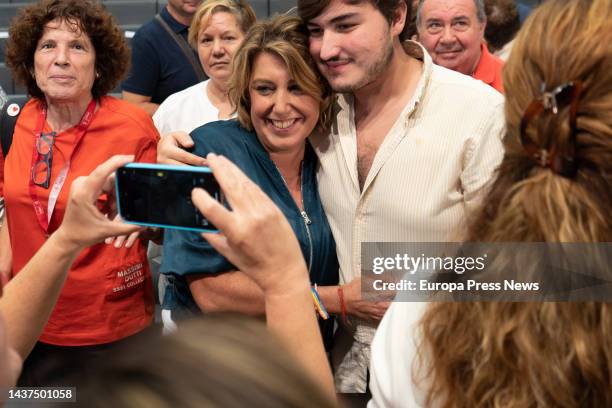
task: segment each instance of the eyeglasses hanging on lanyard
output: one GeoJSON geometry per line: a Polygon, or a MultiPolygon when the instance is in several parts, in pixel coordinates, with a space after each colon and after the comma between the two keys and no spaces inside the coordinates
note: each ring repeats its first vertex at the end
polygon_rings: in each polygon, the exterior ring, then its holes
{"type": "Polygon", "coordinates": [[[41,135],[36,142],[36,148],[38,155],[38,157],[32,168],[32,182],[37,185],[46,189],[49,188],[51,176],[51,172],[54,141],[55,143],[56,132],[53,131],[49,133],[41,133],[41,135]]]}
{"type": "Polygon", "coordinates": [[[63,186],[68,176],[71,161],[90,125],[97,105],[96,100],[92,98],[79,123],[76,127],[77,133],[73,145],[72,151],[57,175],[48,196],[46,209],[40,199],[36,190],[36,186],[48,189],[50,185],[52,158],[54,144],[57,136],[55,132],[44,133],[42,130],[46,119],[47,111],[46,104],[42,103],[38,120],[34,133],[35,137],[35,141],[32,156],[32,173],[29,185],[29,191],[35,213],[42,229],[47,233],[56,204],[63,186]]]}

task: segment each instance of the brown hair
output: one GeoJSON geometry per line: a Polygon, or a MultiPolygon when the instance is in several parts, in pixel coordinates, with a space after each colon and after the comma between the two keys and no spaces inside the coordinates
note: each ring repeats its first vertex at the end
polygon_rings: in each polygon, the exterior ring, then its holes
{"type": "MultiPolygon", "coordinates": [[[[349,4],[358,4],[367,1],[371,3],[382,14],[390,25],[393,20],[397,9],[402,3],[406,4],[407,11],[406,15],[405,24],[403,29],[399,36],[400,41],[410,39],[410,26],[412,6],[407,0],[341,0],[349,4]]],[[[297,0],[298,14],[306,23],[320,15],[330,4],[333,0],[297,0]]]]}
{"type": "MultiPolygon", "coordinates": [[[[112,407],[116,408],[209,407],[225,408],[251,406],[258,407],[299,407],[314,406],[327,408],[336,406],[304,372],[282,346],[267,330],[263,323],[243,316],[223,314],[207,316],[198,320],[182,322],[177,333],[166,336],[151,332],[128,340],[124,346],[116,349],[106,358],[97,359],[86,367],[66,371],[66,377],[54,380],[58,384],[70,384],[78,388],[78,401],[92,408],[112,407]]],[[[73,361],[77,366],[83,362],[73,361]]]]}
{"type": "Polygon", "coordinates": [[[34,55],[38,42],[42,36],[46,24],[54,20],[59,19],[75,25],[75,29],[80,30],[88,36],[96,52],[95,71],[99,74],[95,80],[92,89],[93,98],[99,98],[113,89],[125,74],[129,65],[130,52],[128,48],[123,34],[117,25],[114,18],[98,1],[88,0],[44,0],[38,3],[24,7],[12,21],[9,31],[9,39],[7,43],[6,56],[7,65],[11,68],[14,78],[25,85],[29,94],[34,97],[44,98],[44,94],[37,85],[31,73],[34,66],[34,55]]]}
{"type": "Polygon", "coordinates": [[[252,130],[252,124],[250,114],[250,105],[249,86],[255,57],[261,53],[265,52],[276,55],[284,61],[292,77],[300,88],[307,94],[318,100],[320,109],[318,125],[320,129],[327,129],[331,123],[333,95],[328,83],[321,75],[309,53],[307,31],[302,21],[297,17],[286,15],[277,15],[269,20],[256,23],[249,31],[244,41],[233,57],[232,70],[228,86],[229,98],[236,110],[238,119],[241,125],[248,130],[252,130]]]}
{"type": "Polygon", "coordinates": [[[236,19],[242,32],[246,33],[256,21],[256,16],[254,11],[250,5],[245,1],[241,0],[207,0],[200,5],[194,16],[189,29],[188,39],[191,46],[197,48],[198,37],[199,33],[203,27],[207,26],[212,15],[218,12],[226,12],[232,14],[236,19]]]}
{"type": "Polygon", "coordinates": [[[485,7],[487,18],[487,24],[485,30],[485,37],[489,50],[493,52],[500,49],[514,38],[520,27],[520,22],[517,5],[514,0],[485,0],[485,7]]]}
{"type": "MultiPolygon", "coordinates": [[[[534,12],[517,38],[510,58],[505,67],[507,134],[505,140],[506,153],[484,206],[472,225],[470,240],[486,242],[603,242],[612,241],[612,98],[612,13],[609,0],[548,0],[534,12]],[[547,90],[569,81],[582,81],[583,89],[578,105],[577,124],[577,175],[570,179],[538,165],[524,150],[519,135],[521,117],[532,100],[541,96],[540,83],[545,82],[547,90]]],[[[427,367],[421,379],[428,386],[428,401],[443,407],[533,407],[537,406],[574,407],[612,407],[612,305],[608,303],[546,303],[431,303],[422,319],[421,367],[427,367]]],[[[529,127],[529,136],[541,146],[562,145],[570,139],[569,108],[564,106],[557,115],[546,112],[539,115],[529,127]]]]}

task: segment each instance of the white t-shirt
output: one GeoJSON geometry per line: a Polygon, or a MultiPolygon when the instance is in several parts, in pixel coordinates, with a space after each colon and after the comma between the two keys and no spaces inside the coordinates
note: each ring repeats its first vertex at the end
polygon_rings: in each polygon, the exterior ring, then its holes
{"type": "Polygon", "coordinates": [[[207,87],[210,80],[206,80],[169,96],[159,107],[153,117],[154,124],[161,135],[174,131],[184,131],[189,133],[196,128],[210,122],[219,120],[219,111],[210,101],[207,94],[207,87]]]}
{"type": "Polygon", "coordinates": [[[424,406],[426,391],[421,389],[414,383],[413,374],[415,366],[418,372],[418,366],[415,362],[418,344],[421,339],[419,328],[419,324],[428,303],[404,302],[395,301],[390,307],[384,316],[377,330],[371,345],[370,386],[372,397],[368,404],[368,408],[407,407],[420,407],[424,406]]]}

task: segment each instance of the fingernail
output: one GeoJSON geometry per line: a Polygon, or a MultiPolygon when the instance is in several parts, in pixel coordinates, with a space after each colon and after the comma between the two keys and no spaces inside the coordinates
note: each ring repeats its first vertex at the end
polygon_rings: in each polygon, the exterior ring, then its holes
{"type": "Polygon", "coordinates": [[[193,194],[199,195],[200,197],[204,199],[211,196],[210,195],[207,191],[201,188],[194,188],[192,191],[192,195],[195,199],[195,195],[194,197],[193,194]]]}

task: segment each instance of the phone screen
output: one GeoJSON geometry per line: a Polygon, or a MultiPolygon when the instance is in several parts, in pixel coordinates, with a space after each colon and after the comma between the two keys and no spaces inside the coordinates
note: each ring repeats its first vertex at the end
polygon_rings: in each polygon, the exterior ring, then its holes
{"type": "Polygon", "coordinates": [[[168,228],[191,229],[209,231],[217,230],[194,206],[191,200],[191,193],[194,187],[200,187],[204,189],[214,198],[219,201],[223,200],[221,189],[208,168],[200,167],[152,165],[134,163],[117,169],[116,176],[117,197],[120,216],[126,221],[144,225],[168,228]]]}

